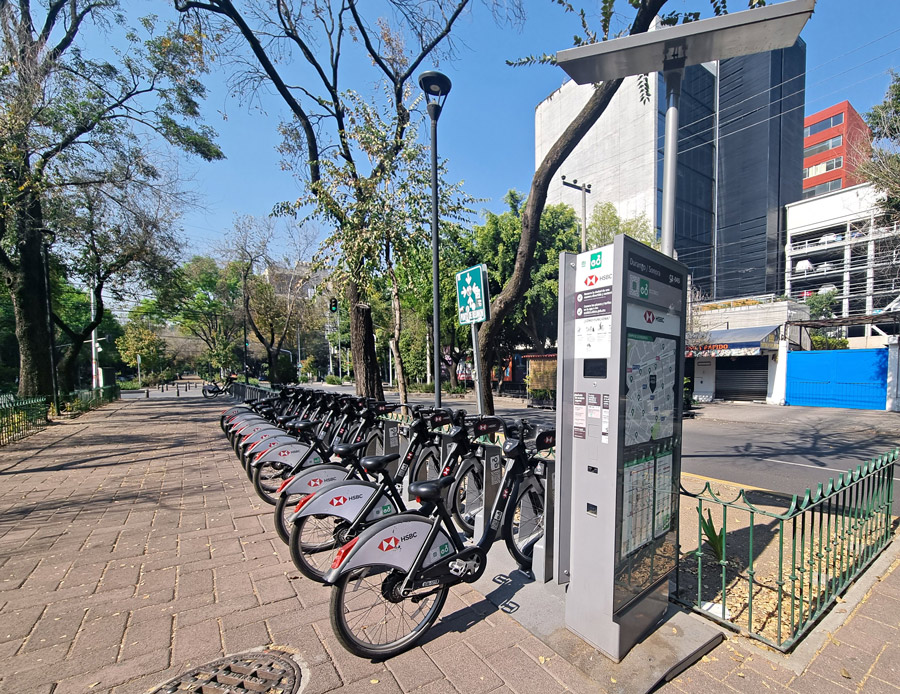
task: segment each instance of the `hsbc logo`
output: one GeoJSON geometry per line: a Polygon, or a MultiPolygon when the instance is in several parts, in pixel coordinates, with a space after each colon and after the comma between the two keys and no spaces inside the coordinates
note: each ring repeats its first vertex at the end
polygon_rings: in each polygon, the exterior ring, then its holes
{"type": "Polygon", "coordinates": [[[324,481],[320,478],[314,478],[309,481],[308,484],[309,487],[317,487],[322,485],[324,481]]]}
{"type": "Polygon", "coordinates": [[[655,320],[655,315],[652,311],[648,310],[644,312],[644,319],[648,324],[652,324],[655,320]]]}
{"type": "MultiPolygon", "coordinates": [[[[287,457],[290,455],[290,451],[286,450],[284,450],[279,452],[279,457],[287,457]]],[[[274,441],[273,443],[270,445],[274,445],[274,441]]]]}
{"type": "Polygon", "coordinates": [[[400,544],[400,539],[395,536],[391,536],[382,540],[379,544],[378,547],[381,551],[386,552],[399,548],[400,544]]]}
{"type": "Polygon", "coordinates": [[[340,506],[347,502],[347,498],[344,496],[337,496],[330,500],[329,504],[336,507],[340,506]]]}
{"type": "Polygon", "coordinates": [[[599,281],[598,275],[593,274],[588,276],[585,280],[585,286],[592,287],[596,285],[599,281]]]}

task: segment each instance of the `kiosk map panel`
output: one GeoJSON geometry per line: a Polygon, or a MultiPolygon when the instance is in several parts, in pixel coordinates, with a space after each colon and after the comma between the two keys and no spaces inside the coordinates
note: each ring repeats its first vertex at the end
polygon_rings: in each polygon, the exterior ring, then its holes
{"type": "Polygon", "coordinates": [[[627,336],[626,353],[626,406],[625,447],[672,437],[675,411],[675,385],[677,374],[677,340],[670,338],[629,331],[627,336]]]}

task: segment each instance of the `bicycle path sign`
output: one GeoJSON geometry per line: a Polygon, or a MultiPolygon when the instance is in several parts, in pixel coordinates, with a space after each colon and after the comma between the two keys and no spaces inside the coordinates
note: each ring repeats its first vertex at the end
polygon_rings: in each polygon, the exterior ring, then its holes
{"type": "Polygon", "coordinates": [[[461,325],[473,324],[487,321],[490,317],[489,304],[490,306],[489,287],[486,264],[482,264],[466,269],[456,274],[456,284],[459,321],[461,325]]]}

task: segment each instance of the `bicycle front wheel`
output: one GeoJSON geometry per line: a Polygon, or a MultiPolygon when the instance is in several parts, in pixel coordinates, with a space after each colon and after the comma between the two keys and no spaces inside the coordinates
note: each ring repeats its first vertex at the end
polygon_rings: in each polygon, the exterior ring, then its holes
{"type": "Polygon", "coordinates": [[[253,468],[253,485],[255,490],[261,499],[266,503],[275,506],[278,500],[277,496],[278,490],[285,478],[285,475],[289,472],[289,468],[282,469],[280,465],[276,467],[276,464],[272,462],[265,462],[253,468]]]}
{"type": "Polygon", "coordinates": [[[532,477],[520,487],[514,507],[504,518],[503,534],[508,550],[522,570],[530,572],[532,565],[534,545],[544,534],[544,489],[540,480],[532,477]]]}
{"type": "Polygon", "coordinates": [[[449,592],[448,586],[444,585],[419,590],[405,597],[398,592],[407,574],[389,567],[366,566],[347,573],[338,580],[332,593],[330,608],[331,625],[337,638],[346,649],[359,657],[380,660],[392,657],[412,647],[422,638],[437,619],[449,592]]]}
{"type": "Polygon", "coordinates": [[[317,582],[323,582],[324,575],[330,568],[336,554],[344,543],[339,538],[347,524],[344,520],[335,516],[317,514],[300,518],[292,525],[289,541],[290,555],[295,566],[305,577],[317,582]]]}
{"type": "Polygon", "coordinates": [[[294,513],[296,505],[305,494],[292,494],[282,493],[279,497],[275,507],[274,521],[275,529],[278,536],[285,544],[289,543],[291,528],[290,518],[294,513]]]}

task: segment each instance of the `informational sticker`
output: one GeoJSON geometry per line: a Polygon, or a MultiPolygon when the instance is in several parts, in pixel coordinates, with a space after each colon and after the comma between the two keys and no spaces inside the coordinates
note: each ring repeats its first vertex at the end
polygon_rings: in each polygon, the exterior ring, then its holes
{"type": "Polygon", "coordinates": [[[575,438],[586,438],[587,417],[586,396],[585,392],[577,392],[573,394],[573,425],[575,438]]]}
{"type": "Polygon", "coordinates": [[[620,551],[620,556],[624,557],[648,543],[653,537],[654,510],[653,506],[654,496],[654,461],[652,457],[643,457],[625,464],[623,483],[622,521],[620,551]]]}
{"type": "Polygon", "coordinates": [[[600,419],[601,417],[601,405],[602,395],[598,393],[587,393],[587,418],[600,419]]]}
{"type": "Polygon", "coordinates": [[[575,321],[574,350],[574,358],[609,358],[611,354],[612,332],[612,316],[597,316],[575,321]]]}
{"type": "Polygon", "coordinates": [[[574,358],[609,358],[611,352],[612,320],[613,245],[609,245],[580,254],[576,258],[575,316],[574,358]]]}
{"type": "Polygon", "coordinates": [[[655,505],[654,536],[659,537],[670,530],[672,519],[672,507],[673,485],[672,472],[673,457],[671,451],[657,456],[655,470],[655,505]]]}
{"type": "Polygon", "coordinates": [[[609,440],[610,407],[610,399],[608,394],[603,394],[602,399],[601,435],[601,443],[607,444],[609,440]]]}
{"type": "Polygon", "coordinates": [[[502,470],[499,452],[490,456],[489,463],[492,484],[499,485],[502,480],[502,470]]]}

